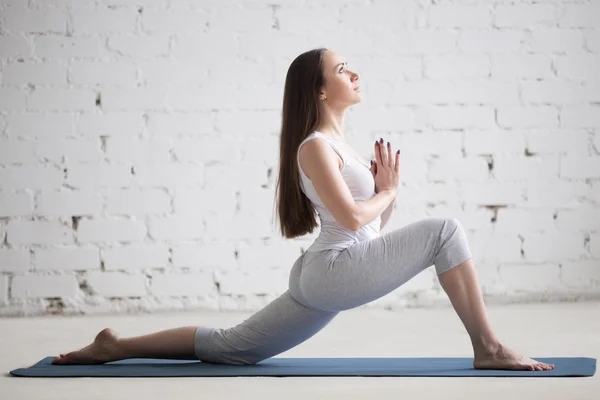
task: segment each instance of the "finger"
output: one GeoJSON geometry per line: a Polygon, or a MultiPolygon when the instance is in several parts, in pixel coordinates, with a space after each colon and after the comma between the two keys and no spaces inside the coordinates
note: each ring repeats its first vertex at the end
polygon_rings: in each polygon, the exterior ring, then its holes
{"type": "Polygon", "coordinates": [[[392,155],[392,151],[390,142],[388,140],[387,145],[387,153],[388,161],[390,168],[394,168],[394,163],[395,161],[392,155]]]}
{"type": "Polygon", "coordinates": [[[385,150],[384,148],[383,139],[381,138],[379,142],[380,156],[381,161],[380,165],[384,166],[388,165],[388,162],[385,150]]]}
{"type": "Polygon", "coordinates": [[[400,151],[399,149],[396,153],[395,158],[395,171],[399,171],[399,165],[400,155],[400,151]]]}
{"type": "Polygon", "coordinates": [[[381,159],[379,149],[379,141],[376,140],[375,143],[375,155],[376,161],[374,162],[379,163],[380,166],[381,164],[381,159]]]}

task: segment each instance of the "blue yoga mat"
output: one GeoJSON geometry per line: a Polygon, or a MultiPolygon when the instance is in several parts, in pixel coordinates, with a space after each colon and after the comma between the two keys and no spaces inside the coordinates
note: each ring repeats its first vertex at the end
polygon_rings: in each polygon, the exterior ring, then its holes
{"type": "Polygon", "coordinates": [[[28,368],[16,369],[10,372],[13,376],[28,377],[174,377],[193,376],[214,377],[237,376],[428,376],[448,377],[453,376],[511,377],[570,377],[593,376],[596,368],[596,359],[583,357],[569,358],[533,358],[539,361],[555,364],[555,369],[546,371],[477,370],[472,367],[473,358],[280,358],[274,357],[253,365],[237,365],[215,364],[191,360],[141,359],[129,359],[95,365],[51,365],[52,357],[48,357],[28,368]]]}

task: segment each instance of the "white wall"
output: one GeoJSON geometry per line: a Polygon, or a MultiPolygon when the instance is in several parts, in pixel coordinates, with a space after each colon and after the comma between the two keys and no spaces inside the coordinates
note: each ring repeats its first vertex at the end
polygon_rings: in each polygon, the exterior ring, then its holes
{"type": "MultiPolygon", "coordinates": [[[[0,316],[64,313],[132,312],[198,308],[220,310],[257,310],[286,290],[291,265],[319,232],[294,241],[280,238],[274,216],[274,185],[278,168],[278,132],[284,80],[290,62],[303,51],[323,46],[339,52],[360,75],[364,102],[350,110],[346,123],[348,140],[363,157],[372,157],[373,139],[383,137],[402,151],[402,185],[392,220],[382,233],[430,216],[458,217],[467,231],[487,302],[585,299],[600,295],[600,1],[389,1],[56,0],[0,0],[0,316]]],[[[364,307],[449,306],[432,267],[389,295],[364,307]]]]}

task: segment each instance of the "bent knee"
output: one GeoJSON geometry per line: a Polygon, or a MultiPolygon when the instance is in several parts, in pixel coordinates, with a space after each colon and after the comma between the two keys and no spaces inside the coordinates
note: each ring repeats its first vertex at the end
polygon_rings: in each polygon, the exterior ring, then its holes
{"type": "Polygon", "coordinates": [[[464,229],[460,221],[455,217],[448,217],[446,218],[443,219],[447,222],[446,223],[453,229],[451,230],[458,229],[464,229]]]}
{"type": "Polygon", "coordinates": [[[445,230],[453,231],[456,229],[463,229],[463,227],[459,219],[455,217],[432,217],[431,219],[435,221],[439,226],[440,227],[447,229],[445,230]]]}

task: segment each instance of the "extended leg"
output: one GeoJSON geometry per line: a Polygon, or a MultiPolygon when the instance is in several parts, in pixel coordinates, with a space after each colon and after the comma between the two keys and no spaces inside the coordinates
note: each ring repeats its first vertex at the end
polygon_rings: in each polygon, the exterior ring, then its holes
{"type": "Polygon", "coordinates": [[[338,313],[312,309],[298,303],[287,291],[265,307],[236,326],[226,329],[189,326],[160,331],[146,335],[128,338],[118,338],[113,330],[106,328],[99,333],[93,343],[83,349],[55,357],[52,364],[98,364],[130,358],[197,359],[207,362],[230,364],[253,364],[285,351],[303,342],[325,327],[338,313]]]}
{"type": "Polygon", "coordinates": [[[119,347],[121,359],[130,358],[154,358],[177,359],[196,359],[194,352],[194,339],[196,326],[185,326],[161,331],[141,336],[119,339],[119,347]]]}
{"type": "MultiPolygon", "coordinates": [[[[95,364],[131,358],[199,359],[205,362],[232,364],[254,364],[292,348],[310,338],[326,326],[339,313],[311,308],[297,301],[288,290],[279,297],[238,325],[227,329],[192,326],[171,329],[131,338],[118,338],[115,332],[108,328],[101,331],[92,344],[80,350],[56,357],[53,364],[95,364]]],[[[290,273],[290,286],[294,292],[298,293],[298,282],[304,259],[304,255],[297,259],[290,273]]]]}
{"type": "Polygon", "coordinates": [[[198,327],[196,332],[195,351],[198,359],[205,362],[232,364],[254,364],[283,352],[296,346],[314,335],[326,326],[339,313],[319,310],[307,307],[295,300],[288,291],[283,294],[265,307],[236,326],[228,329],[198,327]]]}
{"type": "Polygon", "coordinates": [[[128,338],[119,338],[112,329],[107,328],[98,333],[93,343],[79,350],[58,356],[53,359],[52,364],[98,364],[130,358],[148,358],[181,359],[192,360],[197,358],[194,352],[194,341],[196,326],[186,326],[160,331],[146,335],[128,338]]]}

